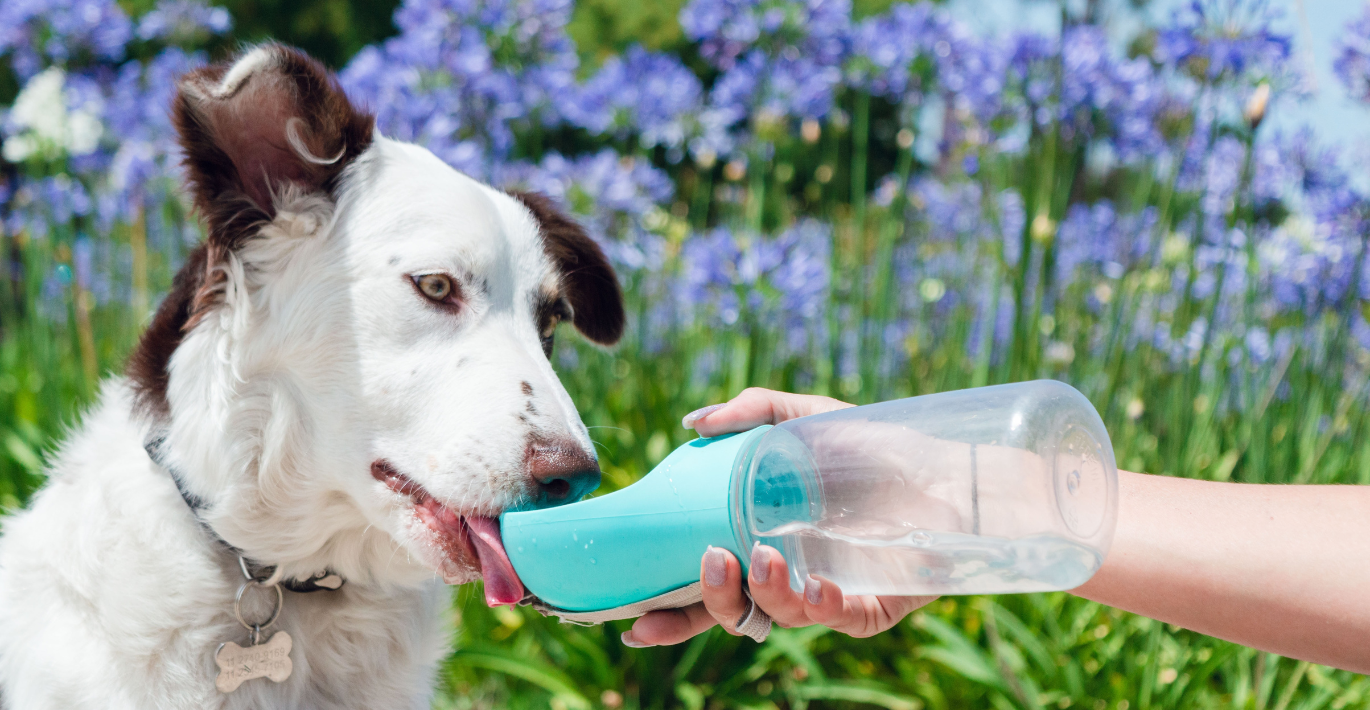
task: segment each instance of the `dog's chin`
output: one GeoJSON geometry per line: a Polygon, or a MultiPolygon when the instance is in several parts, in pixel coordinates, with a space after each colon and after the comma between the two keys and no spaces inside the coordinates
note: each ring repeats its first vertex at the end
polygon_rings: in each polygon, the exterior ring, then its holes
{"type": "Polygon", "coordinates": [[[430,494],[422,487],[386,461],[378,460],[371,465],[372,475],[390,489],[406,498],[416,522],[421,524],[421,545],[428,554],[421,555],[448,584],[460,584],[484,578],[486,602],[491,607],[518,603],[524,596],[523,586],[504,549],[497,518],[459,513],[430,494]]]}

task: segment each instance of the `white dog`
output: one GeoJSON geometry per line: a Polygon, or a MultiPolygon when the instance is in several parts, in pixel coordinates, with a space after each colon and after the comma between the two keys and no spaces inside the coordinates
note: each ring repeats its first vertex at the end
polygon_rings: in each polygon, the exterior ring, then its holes
{"type": "Polygon", "coordinates": [[[437,665],[448,648],[448,587],[483,577],[489,604],[516,603],[525,593],[500,543],[497,515],[513,505],[550,505],[575,500],[598,484],[599,472],[589,435],[548,361],[555,326],[564,318],[597,344],[616,342],[625,320],[617,281],[602,253],[580,228],[538,195],[502,193],[456,172],[422,148],[376,136],[371,116],[352,105],[320,64],[292,49],[268,44],[183,78],[173,109],[194,201],[208,228],[208,241],[191,255],[132,358],[127,379],[107,382],[100,401],[63,448],[31,508],[4,520],[0,548],[0,694],[10,710],[49,708],[426,708],[437,665]]]}

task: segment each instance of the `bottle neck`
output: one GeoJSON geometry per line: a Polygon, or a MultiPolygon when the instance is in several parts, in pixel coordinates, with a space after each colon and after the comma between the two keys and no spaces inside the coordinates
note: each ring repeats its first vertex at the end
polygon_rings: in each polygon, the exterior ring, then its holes
{"type": "Polygon", "coordinates": [[[738,549],[743,552],[740,561],[744,575],[748,573],[750,560],[749,551],[757,539],[749,530],[746,489],[756,455],[767,432],[772,429],[773,425],[764,425],[744,434],[747,438],[735,456],[730,484],[729,505],[730,517],[738,549]]]}

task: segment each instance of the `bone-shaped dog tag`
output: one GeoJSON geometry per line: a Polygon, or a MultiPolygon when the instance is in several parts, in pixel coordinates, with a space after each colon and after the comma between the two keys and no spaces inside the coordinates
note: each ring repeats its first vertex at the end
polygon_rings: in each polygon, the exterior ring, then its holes
{"type": "Polygon", "coordinates": [[[264,677],[278,683],[283,682],[292,674],[293,665],[289,655],[292,646],[292,639],[286,631],[278,631],[267,643],[245,647],[232,642],[222,644],[214,656],[220,671],[215,684],[220,692],[231,693],[247,680],[264,677]]]}

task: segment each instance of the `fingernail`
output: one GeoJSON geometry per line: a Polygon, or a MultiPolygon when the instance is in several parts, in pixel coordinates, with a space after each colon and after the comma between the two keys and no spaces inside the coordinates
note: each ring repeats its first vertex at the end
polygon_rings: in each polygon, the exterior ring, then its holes
{"type": "Polygon", "coordinates": [[[720,587],[725,584],[727,575],[727,560],[723,550],[710,546],[706,552],[704,565],[705,571],[705,583],[712,587],[720,587]]]}
{"type": "Polygon", "coordinates": [[[814,605],[819,605],[822,601],[822,586],[820,581],[810,576],[806,578],[805,587],[805,596],[808,603],[814,605]]]}
{"type": "Polygon", "coordinates": [[[621,633],[621,640],[623,644],[631,648],[644,648],[652,646],[652,644],[643,643],[635,640],[631,630],[621,633]]]}
{"type": "Polygon", "coordinates": [[[725,402],[704,407],[691,412],[682,418],[682,426],[687,429],[693,429],[696,422],[714,412],[726,406],[725,402]]]}
{"type": "Polygon", "coordinates": [[[769,568],[770,558],[769,551],[760,547],[759,542],[754,544],[751,556],[751,560],[750,564],[751,568],[750,573],[753,580],[759,584],[763,584],[768,581],[770,569],[769,568]]]}

